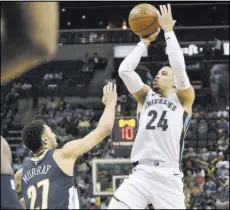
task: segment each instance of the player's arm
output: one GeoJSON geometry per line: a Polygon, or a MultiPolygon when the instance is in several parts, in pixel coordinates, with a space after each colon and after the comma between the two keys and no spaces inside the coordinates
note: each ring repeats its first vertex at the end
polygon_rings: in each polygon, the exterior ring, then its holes
{"type": "MultiPolygon", "coordinates": [[[[21,178],[23,169],[19,169],[15,174],[14,177],[15,179],[16,191],[18,194],[19,196],[22,192],[21,185],[21,178]]],[[[24,208],[26,208],[24,198],[22,197],[18,198],[20,199],[20,202],[24,208]]]]}
{"type": "Polygon", "coordinates": [[[145,100],[147,94],[150,88],[148,85],[144,84],[140,77],[135,71],[135,70],[139,63],[142,56],[147,50],[148,47],[151,42],[155,40],[158,35],[160,31],[161,30],[157,30],[159,31],[145,39],[141,37],[141,40],[128,56],[123,60],[118,70],[120,78],[122,79],[128,90],[135,98],[138,102],[138,103],[143,104],[145,100]]]}
{"type": "Polygon", "coordinates": [[[99,121],[97,128],[91,132],[86,136],[82,139],[78,140],[74,140],[66,144],[60,151],[62,157],[65,158],[71,159],[75,161],[77,157],[91,150],[94,146],[98,144],[107,136],[111,133],[114,124],[115,118],[115,108],[117,101],[117,97],[116,86],[111,83],[109,83],[109,84],[105,86],[103,90],[104,94],[102,101],[105,104],[105,108],[103,113],[99,121]]]}
{"type": "Polygon", "coordinates": [[[1,41],[1,83],[7,82],[11,79],[23,73],[27,70],[53,57],[56,52],[57,47],[58,29],[58,3],[54,2],[19,2],[9,2],[1,3],[4,21],[5,21],[2,40],[1,41]]]}
{"type": "Polygon", "coordinates": [[[159,11],[158,12],[158,16],[159,22],[161,26],[165,33],[165,37],[167,46],[167,52],[171,68],[172,68],[174,74],[174,78],[177,90],[177,94],[183,106],[186,110],[191,116],[192,110],[192,106],[195,99],[195,93],[194,89],[191,85],[185,68],[185,62],[183,54],[177,39],[173,30],[173,25],[174,27],[175,22],[172,17],[171,8],[170,4],[168,4],[166,9],[166,5],[160,6],[161,15],[159,11]]]}
{"type": "Polygon", "coordinates": [[[1,174],[5,174],[12,175],[14,174],[13,171],[11,164],[12,166],[12,155],[10,147],[8,143],[5,139],[5,138],[1,136],[1,174]]]}

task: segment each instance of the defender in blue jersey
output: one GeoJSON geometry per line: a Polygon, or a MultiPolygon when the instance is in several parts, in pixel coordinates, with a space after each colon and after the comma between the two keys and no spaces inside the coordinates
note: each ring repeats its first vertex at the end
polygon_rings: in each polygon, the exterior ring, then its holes
{"type": "Polygon", "coordinates": [[[117,100],[116,86],[110,83],[103,88],[104,95],[102,101],[105,105],[105,109],[96,129],[94,130],[82,139],[72,141],[68,143],[61,149],[56,149],[57,144],[55,135],[49,127],[41,121],[35,120],[25,126],[22,132],[22,137],[25,144],[33,153],[34,157],[15,174],[16,187],[18,192],[22,192],[26,209],[79,209],[79,202],[77,190],[75,187],[75,183],[73,173],[74,165],[77,158],[90,150],[104,139],[108,135],[109,135],[113,127],[115,115],[115,108],[117,100]]]}

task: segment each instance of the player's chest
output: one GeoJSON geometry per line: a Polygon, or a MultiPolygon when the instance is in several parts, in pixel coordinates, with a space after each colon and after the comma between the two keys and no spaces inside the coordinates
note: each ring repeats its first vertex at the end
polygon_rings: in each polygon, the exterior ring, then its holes
{"type": "Polygon", "coordinates": [[[174,128],[181,120],[181,119],[183,112],[180,105],[175,102],[175,101],[158,97],[160,98],[152,98],[146,101],[144,105],[139,119],[140,125],[140,129],[154,130],[159,129],[163,129],[163,131],[167,131],[169,127],[169,125],[174,128]]]}

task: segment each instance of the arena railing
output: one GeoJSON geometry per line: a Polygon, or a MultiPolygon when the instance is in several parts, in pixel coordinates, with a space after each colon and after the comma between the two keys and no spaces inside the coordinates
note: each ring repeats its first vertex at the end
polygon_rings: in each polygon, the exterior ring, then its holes
{"type": "MultiPolygon", "coordinates": [[[[60,35],[59,38],[59,44],[97,44],[102,43],[100,44],[113,43],[135,43],[139,41],[139,37],[132,32],[129,28],[125,29],[117,28],[110,29],[71,29],[59,30],[60,35]]],[[[229,40],[229,25],[215,25],[211,26],[178,26],[174,28],[178,38],[181,41],[213,41],[215,38],[226,41],[229,40]]],[[[163,41],[163,36],[159,36],[159,41],[163,41]]]]}

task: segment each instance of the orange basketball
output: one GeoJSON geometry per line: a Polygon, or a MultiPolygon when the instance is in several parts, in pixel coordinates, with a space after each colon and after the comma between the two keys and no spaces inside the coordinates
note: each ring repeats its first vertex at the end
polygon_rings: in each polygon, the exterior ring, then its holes
{"type": "Polygon", "coordinates": [[[129,15],[129,25],[132,31],[136,34],[142,37],[148,36],[156,32],[160,26],[158,21],[158,17],[156,11],[157,9],[153,6],[149,4],[144,4],[144,3],[136,6],[132,9],[129,15]]]}

